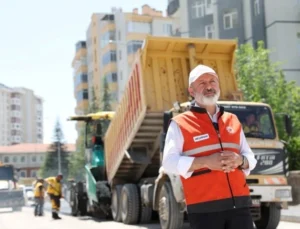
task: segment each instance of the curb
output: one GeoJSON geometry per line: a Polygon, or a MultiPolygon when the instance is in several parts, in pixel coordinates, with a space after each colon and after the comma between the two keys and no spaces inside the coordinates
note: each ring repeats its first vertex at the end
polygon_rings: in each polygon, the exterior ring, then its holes
{"type": "Polygon", "coordinates": [[[281,215],[281,221],[291,222],[296,223],[300,223],[300,216],[295,216],[281,215]]]}

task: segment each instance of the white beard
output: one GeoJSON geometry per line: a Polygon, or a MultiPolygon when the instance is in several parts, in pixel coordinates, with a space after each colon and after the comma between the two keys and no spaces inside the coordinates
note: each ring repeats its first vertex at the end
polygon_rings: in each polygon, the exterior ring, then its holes
{"type": "Polygon", "coordinates": [[[220,95],[220,91],[218,91],[215,95],[211,97],[207,97],[199,93],[196,94],[195,99],[197,103],[207,106],[214,105],[216,104],[218,100],[220,95]]]}

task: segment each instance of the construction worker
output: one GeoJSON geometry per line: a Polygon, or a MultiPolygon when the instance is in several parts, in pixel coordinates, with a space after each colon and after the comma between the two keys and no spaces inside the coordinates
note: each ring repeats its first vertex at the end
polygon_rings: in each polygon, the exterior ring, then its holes
{"type": "Polygon", "coordinates": [[[34,192],[35,204],[34,215],[37,216],[43,216],[44,200],[45,193],[44,188],[44,180],[42,179],[38,179],[34,187],[34,192]]]}
{"type": "Polygon", "coordinates": [[[255,167],[257,162],[252,151],[247,142],[241,124],[236,115],[224,111],[224,107],[222,107],[217,104],[220,94],[219,78],[215,71],[209,66],[199,65],[192,70],[189,76],[189,94],[195,98],[190,110],[176,116],[172,120],[168,129],[164,151],[162,164],[166,173],[172,173],[180,176],[182,182],[190,225],[194,229],[202,228],[207,229],[253,229],[253,223],[250,208],[252,204],[250,196],[250,191],[246,181],[246,177],[255,167]]]}
{"type": "Polygon", "coordinates": [[[48,185],[47,192],[50,198],[52,207],[52,218],[55,219],[61,219],[58,214],[60,209],[60,198],[62,198],[62,191],[61,180],[63,179],[63,175],[61,174],[59,174],[55,177],[50,177],[44,180],[48,183],[48,185]]]}

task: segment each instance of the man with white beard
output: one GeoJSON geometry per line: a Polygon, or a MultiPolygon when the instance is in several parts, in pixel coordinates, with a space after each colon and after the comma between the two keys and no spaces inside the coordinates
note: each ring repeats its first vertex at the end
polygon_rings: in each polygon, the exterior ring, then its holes
{"type": "Polygon", "coordinates": [[[166,137],[162,164],[165,171],[180,176],[182,182],[190,225],[194,229],[200,228],[211,229],[253,229],[253,223],[249,208],[252,204],[246,178],[254,168],[257,162],[252,151],[246,141],[242,126],[237,117],[231,113],[225,112],[223,107],[216,105],[220,95],[219,78],[215,71],[210,67],[203,65],[199,65],[191,71],[189,77],[189,93],[195,100],[189,111],[187,111],[174,117],[170,123],[166,137]]]}

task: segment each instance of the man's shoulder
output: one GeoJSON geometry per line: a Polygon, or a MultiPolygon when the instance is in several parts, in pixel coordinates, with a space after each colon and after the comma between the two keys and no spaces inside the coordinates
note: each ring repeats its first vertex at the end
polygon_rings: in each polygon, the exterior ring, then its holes
{"type": "Polygon", "coordinates": [[[192,112],[188,110],[189,111],[185,111],[182,113],[178,114],[171,119],[175,121],[176,121],[176,122],[182,119],[184,119],[192,114],[192,112]]]}
{"type": "Polygon", "coordinates": [[[227,115],[229,117],[236,117],[237,119],[237,117],[234,113],[226,111],[224,111],[223,115],[227,115]]]}
{"type": "Polygon", "coordinates": [[[235,114],[231,112],[224,111],[223,116],[226,117],[231,118],[229,119],[234,119],[240,122],[236,114],[235,114]]]}

